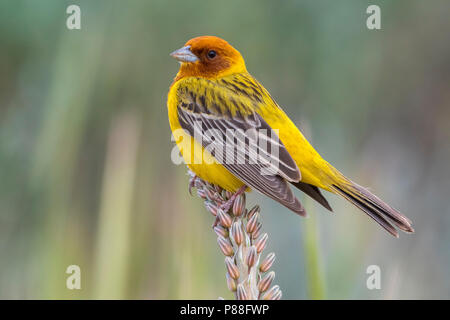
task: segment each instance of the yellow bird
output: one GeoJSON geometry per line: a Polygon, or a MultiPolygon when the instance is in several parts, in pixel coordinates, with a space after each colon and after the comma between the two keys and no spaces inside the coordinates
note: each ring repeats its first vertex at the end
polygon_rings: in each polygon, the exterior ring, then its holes
{"type": "Polygon", "coordinates": [[[189,168],[200,178],[234,193],[231,201],[239,194],[253,188],[273,199],[300,215],[305,215],[305,210],[289,188],[290,184],[301,190],[331,211],[332,210],[319,188],[342,196],[363,211],[394,236],[399,237],[396,227],[406,232],[414,232],[410,220],[364,188],[348,179],[321,157],[305,138],[300,131],[262,85],[248,73],[242,55],[223,39],[212,36],[202,36],[190,40],[180,49],[170,54],[182,64],[168,94],[168,111],[170,126],[179,149],[189,168]]]}

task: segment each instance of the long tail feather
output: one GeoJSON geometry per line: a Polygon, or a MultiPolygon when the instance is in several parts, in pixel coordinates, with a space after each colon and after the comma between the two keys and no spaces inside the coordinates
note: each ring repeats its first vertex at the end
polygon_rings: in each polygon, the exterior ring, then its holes
{"type": "Polygon", "coordinates": [[[332,185],[331,189],[349,201],[363,211],[394,236],[398,238],[398,233],[395,226],[404,231],[410,233],[414,232],[411,221],[398,211],[390,206],[361,186],[348,180],[347,182],[332,185]]]}

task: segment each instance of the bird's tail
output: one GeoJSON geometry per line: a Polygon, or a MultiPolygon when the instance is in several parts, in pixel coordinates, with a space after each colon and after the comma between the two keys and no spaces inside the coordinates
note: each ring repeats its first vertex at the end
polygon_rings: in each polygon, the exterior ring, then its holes
{"type": "Polygon", "coordinates": [[[391,234],[396,237],[398,237],[398,233],[395,226],[404,231],[410,233],[414,232],[411,221],[397,210],[393,208],[363,187],[355,183],[344,177],[338,180],[330,186],[330,189],[343,197],[360,209],[373,219],[391,234]]]}

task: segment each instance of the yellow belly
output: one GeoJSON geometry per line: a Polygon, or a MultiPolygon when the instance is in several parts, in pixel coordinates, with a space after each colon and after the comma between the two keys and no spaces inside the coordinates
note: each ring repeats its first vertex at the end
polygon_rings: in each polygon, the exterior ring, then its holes
{"type": "Polygon", "coordinates": [[[213,184],[216,184],[228,191],[235,192],[244,184],[224,167],[218,163],[216,159],[187,133],[182,129],[178,130],[173,130],[175,140],[186,164],[198,177],[213,184]]]}

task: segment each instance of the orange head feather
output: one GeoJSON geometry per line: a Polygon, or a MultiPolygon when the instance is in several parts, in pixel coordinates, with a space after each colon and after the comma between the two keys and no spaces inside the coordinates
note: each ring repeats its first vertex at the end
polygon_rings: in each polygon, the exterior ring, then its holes
{"type": "Polygon", "coordinates": [[[178,73],[175,79],[176,80],[186,77],[199,77],[212,79],[236,73],[247,72],[244,60],[241,54],[227,42],[220,38],[213,36],[201,36],[187,41],[184,47],[172,53],[173,57],[180,61],[181,65],[178,73]]]}

